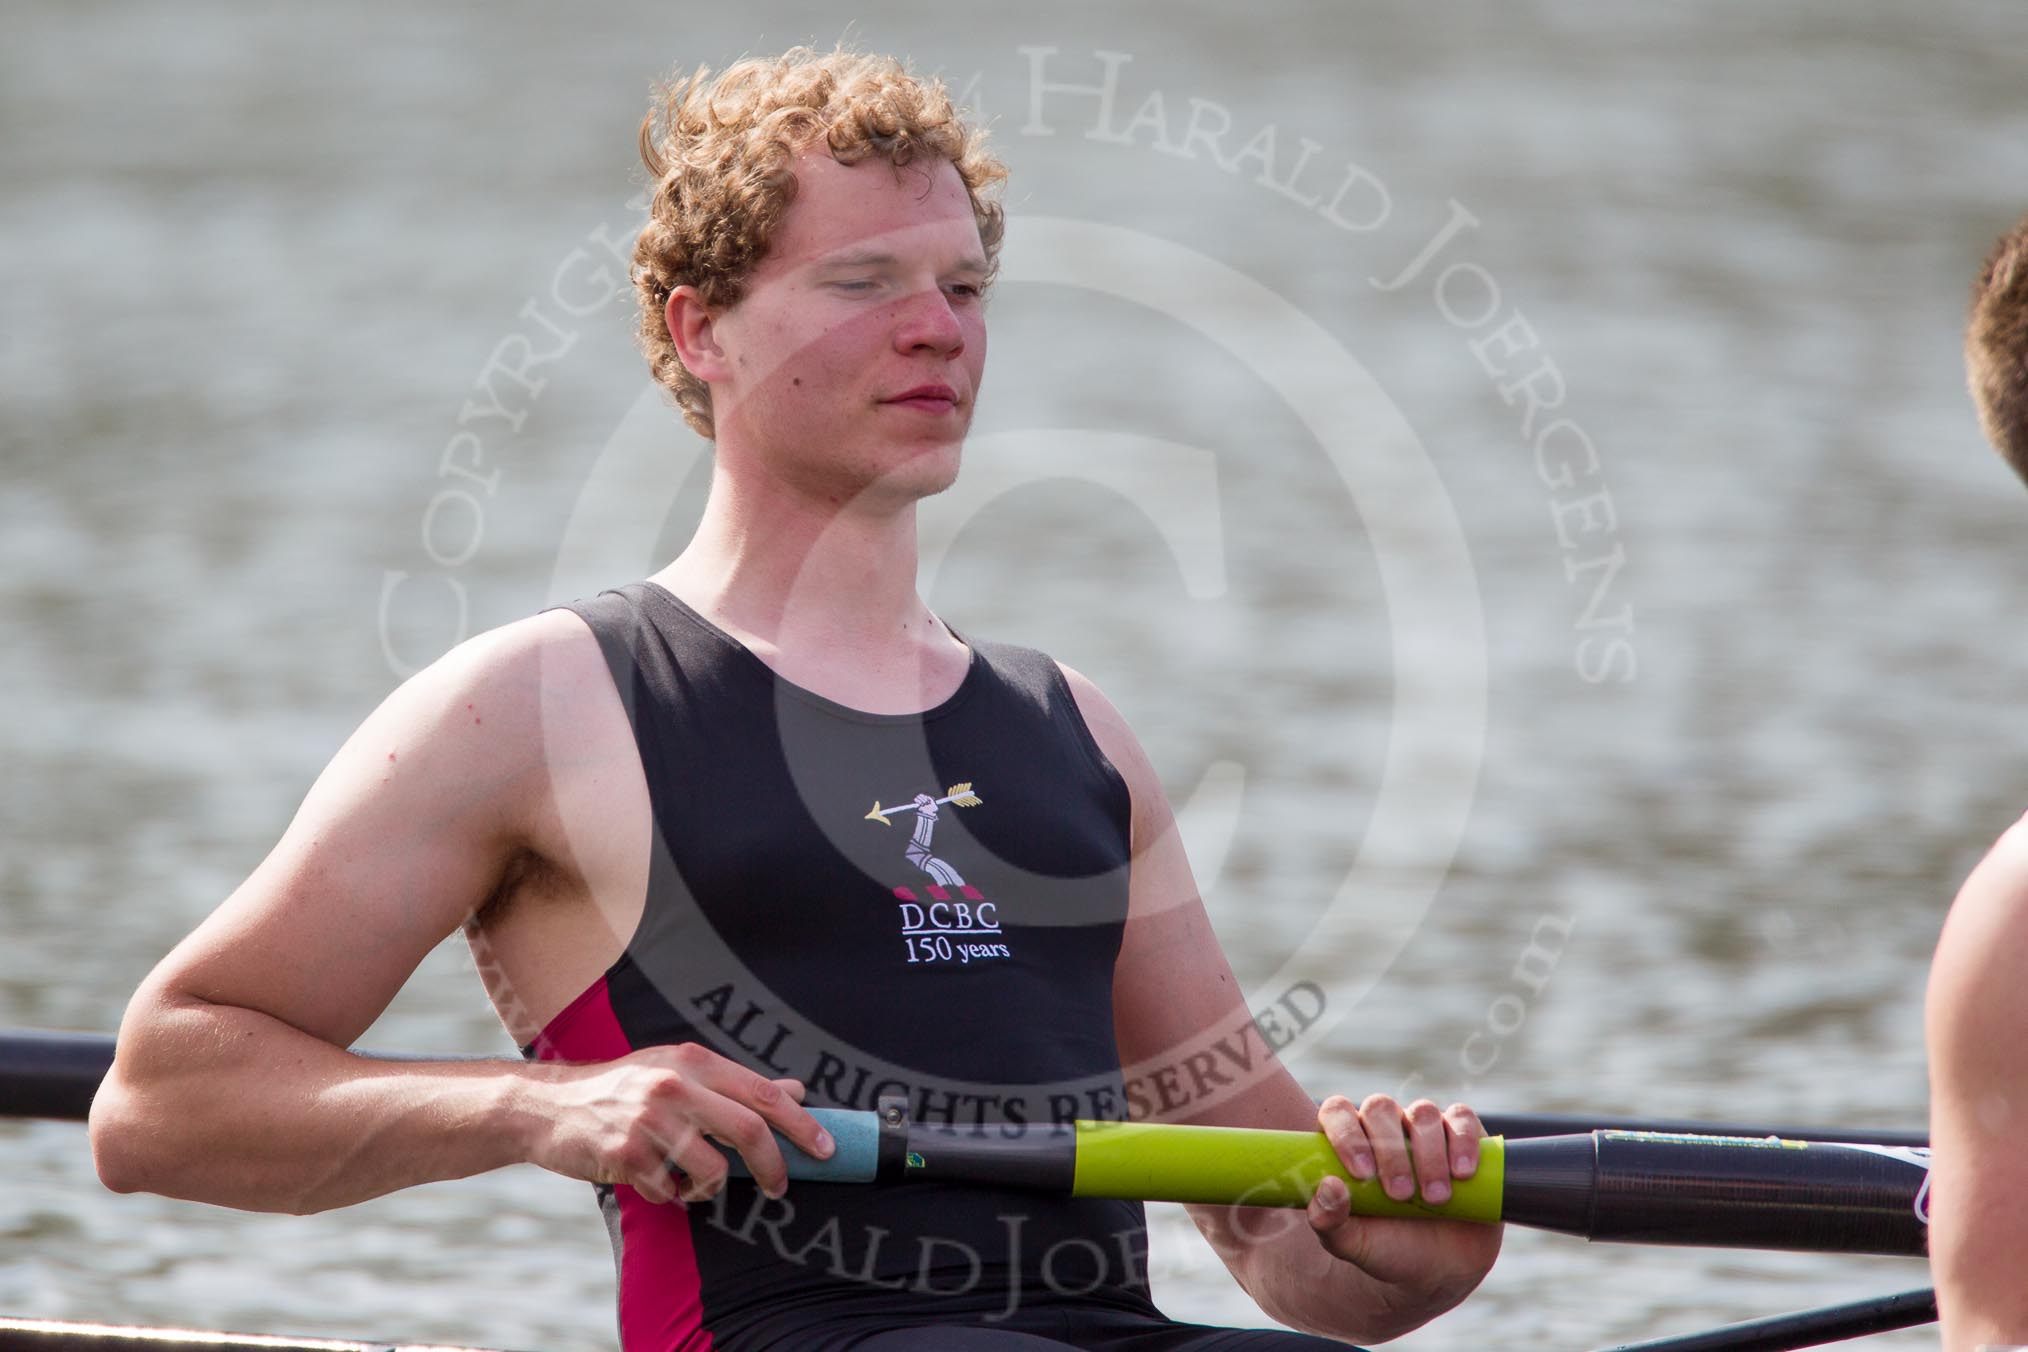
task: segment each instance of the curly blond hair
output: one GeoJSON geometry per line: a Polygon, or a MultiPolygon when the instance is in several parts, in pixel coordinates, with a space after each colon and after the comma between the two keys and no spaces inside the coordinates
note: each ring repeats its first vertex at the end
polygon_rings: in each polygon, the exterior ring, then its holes
{"type": "Polygon", "coordinates": [[[2024,480],[2028,480],[2028,215],[1995,245],[1978,278],[1965,341],[1969,382],[1982,425],[1989,439],[2024,480]]]}
{"type": "Polygon", "coordinates": [[[640,155],[652,180],[649,220],[637,238],[631,270],[639,305],[639,340],[656,381],[672,391],[688,425],[708,439],[715,435],[709,387],[683,365],[666,325],[665,309],[674,288],[693,285],[707,307],[729,307],[740,300],[798,186],[790,165],[794,153],[822,139],[833,159],[849,167],[877,154],[898,169],[920,159],[944,159],[954,165],[970,197],[989,269],[982,286],[995,276],[1004,227],[1003,207],[987,193],[1007,178],[1005,165],[985,149],[986,132],[963,121],[940,78],[921,79],[901,60],[849,51],[842,45],[824,54],[802,45],[771,59],[741,59],[713,79],[707,66],[659,86],[640,132],[640,155]]]}

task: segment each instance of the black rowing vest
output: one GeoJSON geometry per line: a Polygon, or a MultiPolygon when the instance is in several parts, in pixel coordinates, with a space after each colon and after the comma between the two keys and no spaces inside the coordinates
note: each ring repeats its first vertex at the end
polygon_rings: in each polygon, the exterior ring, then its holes
{"type": "MultiPolygon", "coordinates": [[[[749,650],[655,583],[636,583],[569,606],[596,634],[634,729],[656,825],[644,917],[621,958],[523,1052],[547,1060],[604,1061],[650,1045],[698,1042],[770,1076],[801,1079],[810,1105],[870,1110],[881,1095],[906,1095],[914,1118],[1013,1133],[1068,1119],[1124,1117],[1111,985],[1127,907],[1130,793],[1089,732],[1054,661],[1030,649],[976,642],[963,683],[943,704],[917,715],[867,715],[781,680],[749,650]]],[[[761,1344],[783,1317],[941,1306],[977,1314],[1027,1299],[1082,1301],[1147,1311],[1145,1224],[1140,1204],[945,1187],[794,1183],[780,1201],[736,1180],[712,1203],[652,1205],[626,1185],[597,1189],[615,1243],[624,1352],[761,1344]]]]}

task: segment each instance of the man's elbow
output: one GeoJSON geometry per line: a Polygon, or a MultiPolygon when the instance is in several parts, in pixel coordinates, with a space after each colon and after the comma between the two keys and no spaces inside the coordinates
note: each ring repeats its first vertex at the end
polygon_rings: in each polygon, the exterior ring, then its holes
{"type": "Polygon", "coordinates": [[[145,1045],[138,1047],[123,1035],[113,1065],[94,1094],[87,1118],[88,1140],[95,1168],[102,1184],[112,1192],[126,1194],[141,1192],[189,1198],[187,1168],[177,1168],[194,1156],[173,1128],[189,1118],[190,1108],[179,1111],[164,1104],[162,1079],[149,1080],[145,1045]]]}
{"type": "Polygon", "coordinates": [[[219,1153],[171,1130],[165,1110],[150,1106],[145,1092],[119,1082],[115,1071],[95,1095],[88,1118],[89,1144],[100,1183],[116,1194],[144,1193],[258,1212],[304,1215],[336,1205],[298,1192],[257,1185],[257,1173],[222,1161],[219,1153]]]}
{"type": "Polygon", "coordinates": [[[161,1190],[152,1176],[156,1170],[148,1149],[150,1134],[140,1119],[132,1094],[119,1080],[118,1070],[109,1073],[93,1098],[88,1117],[88,1136],[94,1165],[103,1186],[118,1194],[161,1190]]]}
{"type": "Polygon", "coordinates": [[[192,1041],[191,1011],[207,1012],[198,1003],[154,987],[157,978],[152,976],[131,1001],[117,1038],[113,1062],[95,1092],[88,1114],[88,1138],[95,1169],[103,1185],[117,1194],[144,1192],[188,1198],[188,1174],[202,1153],[189,1147],[205,1109],[216,1101],[199,1077],[193,1078],[187,1050],[192,1041]]]}

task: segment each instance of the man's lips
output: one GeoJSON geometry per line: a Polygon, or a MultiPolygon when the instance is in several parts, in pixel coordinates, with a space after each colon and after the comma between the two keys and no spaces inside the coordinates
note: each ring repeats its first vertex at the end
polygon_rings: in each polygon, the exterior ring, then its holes
{"type": "Polygon", "coordinates": [[[955,392],[946,386],[922,386],[883,402],[890,404],[915,408],[922,411],[936,413],[945,412],[955,408],[957,403],[955,392]]]}

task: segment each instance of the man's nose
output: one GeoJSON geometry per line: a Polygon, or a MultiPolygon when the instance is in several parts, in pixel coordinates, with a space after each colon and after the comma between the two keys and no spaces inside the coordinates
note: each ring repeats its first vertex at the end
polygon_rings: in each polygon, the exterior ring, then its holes
{"type": "Polygon", "coordinates": [[[896,330],[896,346],[903,351],[928,349],[951,356],[963,349],[964,331],[950,301],[940,288],[930,286],[911,294],[903,301],[903,312],[896,330]]]}

